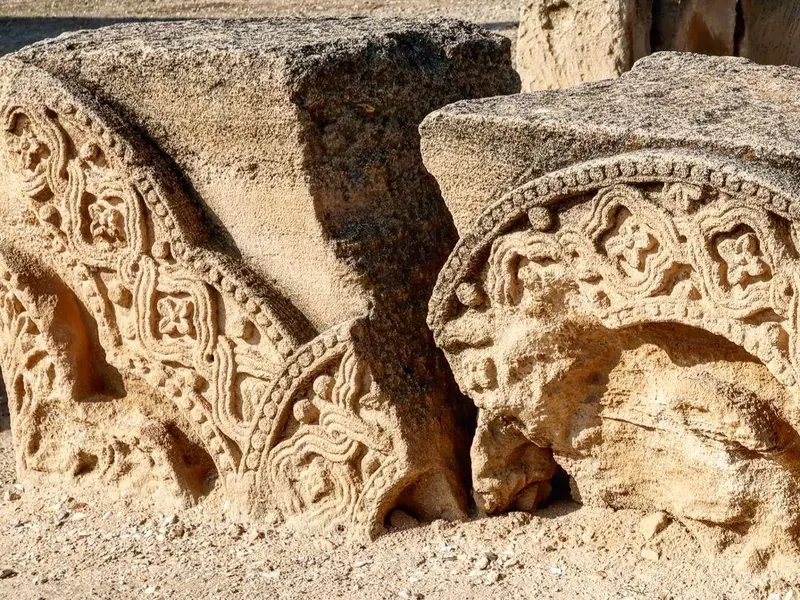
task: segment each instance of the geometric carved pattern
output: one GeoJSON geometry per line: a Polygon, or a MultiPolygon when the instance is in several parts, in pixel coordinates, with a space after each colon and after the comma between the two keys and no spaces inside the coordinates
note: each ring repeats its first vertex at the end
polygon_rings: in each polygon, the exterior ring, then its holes
{"type": "MultiPolygon", "coordinates": [[[[0,91],[0,159],[9,202],[23,207],[17,228],[26,233],[6,243],[40,256],[88,312],[106,361],[128,379],[137,379],[177,406],[215,463],[221,485],[245,491],[244,511],[275,508],[286,518],[301,514],[326,526],[351,524],[371,533],[381,527],[392,487],[404,480],[397,453],[402,451],[381,423],[381,412],[389,410],[349,334],[360,322],[346,324],[318,336],[292,306],[246,269],[212,247],[199,216],[173,176],[113,114],[39,70],[10,59],[1,66],[11,87],[0,91]]],[[[36,321],[15,298],[13,289],[2,289],[3,368],[6,381],[14,381],[18,370],[28,379],[39,371],[21,360],[17,345],[35,346],[21,335],[37,334],[36,321]]]]}
{"type": "Polygon", "coordinates": [[[513,286],[517,275],[508,269],[522,258],[545,271],[550,263],[568,267],[591,312],[610,327],[624,327],[646,322],[678,322],[708,330],[729,339],[763,361],[783,386],[796,387],[800,366],[797,314],[800,295],[800,270],[792,220],[800,217],[788,198],[745,174],[729,174],[689,155],[684,161],[644,153],[607,159],[548,175],[514,190],[477,219],[478,227],[461,239],[441,273],[431,301],[429,323],[440,340],[446,325],[465,309],[457,297],[466,295],[484,261],[491,261],[489,291],[497,302],[513,301],[505,287],[513,286]],[[592,193],[591,210],[580,223],[550,230],[561,202],[592,193]]]}

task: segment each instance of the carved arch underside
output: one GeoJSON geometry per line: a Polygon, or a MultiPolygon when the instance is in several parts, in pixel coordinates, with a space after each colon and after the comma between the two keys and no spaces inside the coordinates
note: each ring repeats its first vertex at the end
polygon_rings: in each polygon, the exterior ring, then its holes
{"type": "MultiPolygon", "coordinates": [[[[358,323],[348,323],[317,336],[299,312],[251,272],[208,241],[199,211],[161,159],[112,112],[41,70],[10,58],[0,62],[0,162],[4,197],[2,235],[5,245],[34,255],[52,270],[85,310],[106,361],[128,381],[135,380],[179,409],[214,462],[220,483],[230,490],[243,490],[249,502],[274,507],[285,516],[303,515],[321,525],[353,524],[372,533],[386,495],[400,482],[397,449],[381,420],[388,407],[378,397],[368,369],[356,354],[350,332],[358,323]],[[314,393],[297,394],[296,381],[314,381],[314,393]]],[[[2,316],[3,326],[10,332],[19,316],[7,311],[2,316]]],[[[13,334],[3,336],[4,353],[15,355],[13,334]]],[[[17,356],[18,369],[28,368],[17,356]]]]}

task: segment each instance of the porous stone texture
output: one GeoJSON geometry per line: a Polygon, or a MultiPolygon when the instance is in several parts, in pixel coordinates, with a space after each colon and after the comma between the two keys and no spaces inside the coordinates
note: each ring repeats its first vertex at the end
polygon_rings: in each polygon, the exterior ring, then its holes
{"type": "Polygon", "coordinates": [[[522,4],[517,46],[517,68],[522,77],[524,90],[567,87],[583,81],[613,78],[630,69],[634,62],[649,53],[648,39],[652,14],[649,9],[643,10],[639,0],[526,0],[522,4]]]}
{"type": "Polygon", "coordinates": [[[459,458],[465,435],[458,423],[464,406],[424,323],[433,280],[457,236],[435,184],[422,165],[417,128],[425,113],[457,99],[509,93],[518,89],[506,39],[454,20],[274,19],[136,24],[68,34],[0,60],[0,193],[2,369],[8,389],[19,476],[30,484],[107,485],[191,503],[217,487],[237,516],[287,520],[305,528],[348,528],[358,535],[381,532],[387,513],[396,506],[421,519],[463,515],[465,495],[459,458]]]}
{"type": "Polygon", "coordinates": [[[800,6],[793,0],[772,0],[765,2],[757,0],[523,0],[517,46],[517,64],[524,90],[565,88],[582,82],[613,78],[630,69],[638,58],[660,51],[680,51],[722,56],[742,56],[764,64],[800,65],[800,45],[797,41],[797,33],[800,28],[800,6]]]}
{"type": "Polygon", "coordinates": [[[571,495],[584,504],[666,512],[682,522],[713,548],[736,548],[745,567],[796,572],[800,535],[800,459],[798,455],[800,350],[800,255],[796,230],[800,217],[800,181],[797,176],[800,141],[800,69],[758,66],[743,59],[662,52],[642,60],[620,80],[581,85],[573,89],[455,103],[430,115],[421,126],[425,164],[439,182],[461,237],[440,275],[430,305],[429,323],[462,389],[478,407],[478,425],[472,448],[473,482],[477,503],[486,513],[534,507],[548,496],[554,475],[561,469],[569,475],[571,495]]]}

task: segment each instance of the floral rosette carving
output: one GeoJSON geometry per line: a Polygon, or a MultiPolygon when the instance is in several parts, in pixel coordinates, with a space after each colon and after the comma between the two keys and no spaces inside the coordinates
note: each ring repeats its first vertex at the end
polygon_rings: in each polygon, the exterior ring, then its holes
{"type": "Polygon", "coordinates": [[[521,187],[488,209],[476,222],[479,227],[462,238],[443,270],[433,296],[429,321],[442,347],[461,347],[447,322],[469,317],[475,309],[492,312],[493,306],[518,305],[523,288],[545,288],[555,280],[568,281],[581,293],[583,309],[613,329],[649,322],[680,322],[722,335],[763,360],[784,385],[795,386],[799,365],[796,319],[798,256],[785,208],[791,204],[771,190],[701,165],[692,165],[693,157],[681,162],[644,153],[638,158],[619,157],[555,173],[521,187]],[[572,184],[574,196],[590,199],[572,211],[573,217],[553,228],[560,202],[569,197],[572,184]],[[745,194],[760,199],[760,207],[740,198],[745,194]],[[524,277],[519,277],[520,266],[526,267],[524,277]]]}
{"type": "Polygon", "coordinates": [[[62,194],[66,187],[66,171],[68,156],[67,138],[52,117],[54,113],[50,110],[42,107],[33,110],[10,104],[3,111],[5,146],[9,172],[17,174],[17,183],[21,193],[30,198],[45,202],[55,195],[62,194]]]}
{"type": "MultiPolygon", "coordinates": [[[[39,69],[9,58],[0,63],[0,75],[12,82],[0,98],[5,128],[0,149],[10,212],[15,220],[6,244],[36,255],[60,280],[88,324],[95,349],[122,378],[120,385],[149,389],[174,405],[211,459],[223,487],[244,491],[248,501],[277,507],[288,517],[301,516],[305,522],[330,526],[345,525],[372,532],[380,529],[397,487],[408,476],[386,422],[388,406],[363,359],[357,356],[350,323],[318,335],[302,314],[257,274],[216,247],[199,211],[164,161],[111,111],[39,69]]],[[[11,295],[0,296],[2,325],[13,328],[21,321],[11,295]]],[[[108,446],[105,463],[124,466],[125,445],[114,442],[108,446]]],[[[16,356],[20,352],[7,335],[2,348],[16,356]]]]}
{"type": "MultiPolygon", "coordinates": [[[[572,240],[583,240],[587,235],[596,249],[590,255],[596,257],[601,268],[600,276],[620,293],[632,297],[648,296],[663,287],[671,267],[683,257],[678,239],[679,235],[673,220],[667,211],[649,201],[641,191],[632,186],[618,185],[600,191],[592,203],[592,212],[582,230],[572,240]]],[[[576,250],[586,255],[588,249],[577,246],[576,250]]]]}

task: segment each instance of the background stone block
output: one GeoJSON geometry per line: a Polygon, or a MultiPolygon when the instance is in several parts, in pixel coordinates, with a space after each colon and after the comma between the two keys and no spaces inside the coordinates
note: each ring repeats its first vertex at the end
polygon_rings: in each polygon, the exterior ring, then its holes
{"type": "Polygon", "coordinates": [[[800,8],[791,0],[772,0],[765,2],[750,0],[524,0],[522,4],[517,50],[517,66],[522,78],[523,91],[564,88],[583,82],[614,78],[631,68],[636,60],[649,54],[661,51],[680,51],[722,56],[742,56],[764,64],[800,66],[800,52],[796,33],[800,24],[800,8]]]}
{"type": "Polygon", "coordinates": [[[636,60],[648,54],[651,11],[636,0],[527,0],[522,3],[517,48],[517,68],[522,76],[524,90],[568,87],[580,82],[616,77],[630,69],[636,60]]]}

